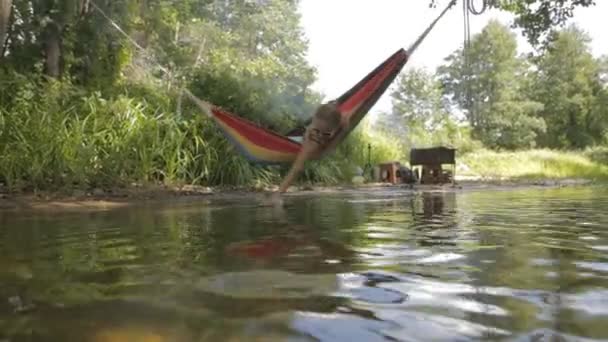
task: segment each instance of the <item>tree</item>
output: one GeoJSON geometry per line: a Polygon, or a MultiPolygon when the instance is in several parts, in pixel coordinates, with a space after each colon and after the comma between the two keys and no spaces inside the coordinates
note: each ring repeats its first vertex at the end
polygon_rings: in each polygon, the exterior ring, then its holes
{"type": "Polygon", "coordinates": [[[599,75],[600,81],[602,85],[604,88],[608,87],[608,55],[603,56],[598,59],[599,64],[599,75]]]}
{"type": "Polygon", "coordinates": [[[598,64],[598,69],[597,82],[595,86],[595,94],[596,94],[593,107],[591,114],[592,118],[590,126],[592,135],[594,138],[594,143],[599,144],[608,144],[608,56],[604,56],[596,60],[598,64]]]}
{"type": "Polygon", "coordinates": [[[446,103],[443,98],[441,86],[435,75],[424,69],[413,68],[408,70],[397,78],[396,84],[390,95],[392,103],[392,110],[388,113],[382,113],[378,125],[381,131],[392,136],[396,140],[406,147],[438,145],[456,145],[460,147],[469,142],[469,136],[459,127],[456,119],[452,117],[446,103]]]}
{"type": "MultiPolygon", "coordinates": [[[[5,47],[6,60],[3,64],[20,73],[29,73],[43,71],[48,75],[57,78],[64,75],[68,75],[84,81],[93,79],[97,77],[109,79],[118,77],[120,66],[124,65],[127,46],[122,44],[125,38],[120,37],[101,14],[93,10],[92,4],[87,0],[13,0],[12,13],[13,19],[8,43],[5,47]],[[90,72],[98,72],[91,76],[90,72]]],[[[99,1],[95,2],[122,26],[128,30],[130,8],[136,0],[126,0],[118,2],[99,1]]]]}
{"type": "Polygon", "coordinates": [[[42,72],[55,78],[65,77],[77,84],[92,89],[108,92],[122,81],[149,81],[158,76],[167,77],[171,86],[183,86],[189,84],[201,88],[198,94],[256,120],[261,119],[273,123],[280,128],[293,125],[294,117],[308,115],[312,110],[311,100],[316,96],[309,89],[315,78],[315,71],[306,60],[307,42],[304,38],[297,9],[298,1],[267,0],[263,1],[233,0],[222,1],[202,0],[130,0],[120,1],[56,0],[13,0],[13,25],[5,59],[1,66],[23,74],[42,72]],[[122,30],[146,50],[140,52],[106,17],[117,23],[122,30]],[[158,64],[165,66],[169,73],[160,72],[158,64]]]}
{"type": "MultiPolygon", "coordinates": [[[[0,182],[15,187],[27,184],[42,185],[43,181],[69,185],[73,182],[98,186],[113,178],[116,182],[129,179],[174,181],[179,178],[208,184],[266,181],[278,176],[270,170],[255,167],[235,153],[229,158],[224,158],[232,146],[221,135],[221,131],[189,101],[179,101],[179,90],[185,87],[200,97],[269,128],[284,132],[294,127],[297,116],[309,117],[319,99],[310,88],[316,74],[305,58],[307,43],[303,36],[296,0],[179,0],[12,0],[10,37],[0,68],[0,182]]],[[[325,179],[332,179],[338,162],[329,160],[325,179]]],[[[355,136],[350,142],[362,142],[355,136]]],[[[324,174],[315,170],[311,174],[324,174]]]]}
{"type": "Polygon", "coordinates": [[[12,4],[12,0],[0,0],[0,60],[3,56],[6,37],[9,27],[11,14],[12,4]]]}
{"type": "Polygon", "coordinates": [[[316,96],[309,88],[315,79],[315,70],[308,63],[305,56],[308,46],[303,34],[297,9],[297,1],[268,0],[256,2],[241,0],[227,2],[232,6],[227,10],[222,3],[217,2],[212,6],[210,21],[195,23],[186,28],[188,39],[194,45],[186,44],[182,46],[183,56],[190,52],[198,51],[199,44],[206,44],[202,56],[206,61],[198,69],[188,73],[187,77],[199,95],[271,128],[281,131],[287,130],[310,116],[317,101],[316,96]],[[207,32],[203,36],[196,32],[207,32]]]}
{"type": "Polygon", "coordinates": [[[522,91],[528,72],[521,58],[517,58],[517,45],[515,36],[508,28],[496,21],[490,21],[481,33],[472,38],[471,45],[465,52],[458,50],[446,58],[446,64],[437,69],[447,97],[464,112],[473,130],[473,137],[480,140],[487,146],[494,148],[502,147],[507,148],[530,147],[534,146],[537,134],[544,131],[545,126],[543,121],[534,116],[542,108],[541,104],[530,100],[522,91]]]}
{"type": "MultiPolygon", "coordinates": [[[[514,28],[520,28],[528,40],[531,45],[536,46],[542,42],[547,34],[556,27],[565,25],[573,15],[575,8],[580,7],[587,7],[595,5],[595,0],[522,0],[496,1],[482,0],[483,7],[471,5],[472,12],[480,11],[485,8],[497,8],[510,12],[516,17],[513,24],[514,28]]],[[[431,6],[435,5],[438,0],[431,0],[431,6]]],[[[473,4],[480,1],[474,0],[470,0],[473,4]]]]}
{"type": "Polygon", "coordinates": [[[536,82],[536,97],[538,101],[544,103],[545,107],[541,114],[548,126],[547,131],[542,140],[543,145],[552,147],[569,148],[580,148],[597,143],[601,141],[606,128],[604,112],[598,104],[601,99],[601,95],[604,90],[601,83],[600,65],[592,55],[589,47],[590,37],[575,26],[571,26],[564,30],[553,32],[544,53],[538,60],[538,70],[536,82]]]}
{"type": "Polygon", "coordinates": [[[501,9],[511,12],[516,16],[514,26],[522,29],[524,34],[532,45],[538,45],[549,32],[557,26],[564,26],[573,15],[575,7],[587,7],[595,5],[595,0],[538,0],[534,1],[526,0],[518,0],[514,1],[502,1],[498,2],[501,9]]]}
{"type": "Polygon", "coordinates": [[[390,115],[395,121],[391,120],[390,126],[394,129],[399,130],[399,128],[409,131],[416,131],[418,130],[432,132],[439,128],[448,114],[443,102],[440,85],[434,77],[434,75],[423,69],[411,69],[399,76],[396,84],[396,88],[391,92],[392,110],[390,115]]]}

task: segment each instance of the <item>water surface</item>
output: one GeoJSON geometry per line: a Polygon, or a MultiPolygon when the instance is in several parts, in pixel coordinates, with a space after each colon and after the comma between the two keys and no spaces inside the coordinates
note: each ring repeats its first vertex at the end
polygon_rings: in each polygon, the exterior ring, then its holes
{"type": "Polygon", "coordinates": [[[258,206],[255,198],[147,206],[92,213],[0,213],[0,341],[326,341],[597,340],[608,339],[608,189],[599,186],[552,189],[485,190],[446,192],[391,190],[333,195],[287,197],[283,211],[258,206]]]}

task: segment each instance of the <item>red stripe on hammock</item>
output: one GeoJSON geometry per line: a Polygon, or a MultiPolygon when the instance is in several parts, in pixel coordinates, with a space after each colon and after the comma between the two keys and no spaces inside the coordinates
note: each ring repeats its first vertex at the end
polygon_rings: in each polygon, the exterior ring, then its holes
{"type": "Polygon", "coordinates": [[[286,153],[297,153],[301,150],[301,145],[287,138],[260,127],[251,122],[230,114],[218,108],[213,108],[213,113],[218,120],[220,120],[235,130],[247,140],[258,146],[274,151],[286,153]]]}
{"type": "Polygon", "coordinates": [[[407,59],[407,55],[404,50],[403,53],[397,54],[392,60],[388,61],[385,67],[368,80],[364,85],[339,106],[341,112],[350,112],[360,104],[368,99],[379,87],[387,77],[389,77],[400,64],[403,60],[407,59]]]}

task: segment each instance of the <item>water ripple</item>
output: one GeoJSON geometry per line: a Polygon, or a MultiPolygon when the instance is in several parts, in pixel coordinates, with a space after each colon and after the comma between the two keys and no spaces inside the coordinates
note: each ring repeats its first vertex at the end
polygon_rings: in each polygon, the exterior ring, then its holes
{"type": "Polygon", "coordinates": [[[160,340],[225,340],[354,341],[567,340],[608,340],[608,189],[595,187],[553,189],[429,191],[379,190],[370,195],[296,196],[287,200],[284,213],[249,203],[245,197],[233,203],[227,200],[137,208],[113,212],[52,217],[2,217],[0,233],[0,340],[19,341],[21,336],[39,336],[43,340],[91,340],[91,336],[128,336],[130,340],[152,336],[160,340]],[[235,247],[248,253],[233,254],[235,247]]]}

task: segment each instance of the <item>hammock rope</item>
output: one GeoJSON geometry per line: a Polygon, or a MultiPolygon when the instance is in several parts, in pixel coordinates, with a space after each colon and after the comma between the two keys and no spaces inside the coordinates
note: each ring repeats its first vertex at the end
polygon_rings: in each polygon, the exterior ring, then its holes
{"type": "Polygon", "coordinates": [[[457,0],[452,0],[440,14],[427,28],[418,38],[408,49],[407,52],[408,52],[408,56],[413,54],[413,53],[432,30],[440,19],[444,16],[447,11],[453,7],[456,4],[457,0]]]}
{"type": "Polygon", "coordinates": [[[486,12],[487,9],[494,5],[494,0],[482,0],[481,10],[475,6],[475,0],[463,0],[463,12],[464,34],[463,50],[464,74],[466,85],[465,87],[467,107],[473,117],[475,114],[475,110],[472,98],[472,92],[469,80],[471,77],[471,62],[468,53],[471,47],[470,38],[471,38],[470,29],[470,14],[476,15],[480,15],[486,12]]]}
{"type": "Polygon", "coordinates": [[[135,47],[143,54],[144,58],[148,59],[152,64],[157,67],[170,79],[169,84],[174,77],[172,77],[173,74],[169,68],[162,65],[153,55],[149,54],[147,50],[140,45],[128,34],[107,14],[98,6],[94,0],[89,0],[89,2],[95,10],[97,10],[118,32],[122,35],[135,47]]]}

